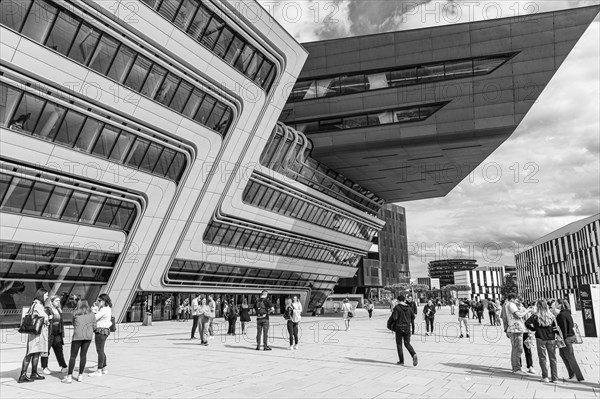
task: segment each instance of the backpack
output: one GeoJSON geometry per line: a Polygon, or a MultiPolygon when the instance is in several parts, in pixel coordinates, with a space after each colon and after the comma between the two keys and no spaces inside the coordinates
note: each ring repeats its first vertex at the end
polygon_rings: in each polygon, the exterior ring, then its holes
{"type": "Polygon", "coordinates": [[[395,308],[392,312],[392,313],[388,319],[387,324],[387,329],[391,331],[395,331],[397,322],[394,316],[395,308]]]}
{"type": "Polygon", "coordinates": [[[293,318],[293,308],[291,307],[287,307],[284,312],[283,314],[283,318],[287,320],[292,320],[293,318]]]}
{"type": "Polygon", "coordinates": [[[259,300],[261,301],[257,302],[257,310],[256,312],[258,317],[265,317],[268,313],[266,306],[263,300],[259,300]]]}

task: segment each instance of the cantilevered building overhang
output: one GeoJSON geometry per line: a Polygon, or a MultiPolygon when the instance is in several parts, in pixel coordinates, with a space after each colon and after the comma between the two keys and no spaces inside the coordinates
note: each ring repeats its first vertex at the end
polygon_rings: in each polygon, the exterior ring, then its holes
{"type": "Polygon", "coordinates": [[[305,133],[314,144],[313,157],[387,201],[406,201],[445,196],[513,133],[599,11],[598,5],[518,17],[309,43],[304,45],[310,55],[279,120],[305,133]]]}

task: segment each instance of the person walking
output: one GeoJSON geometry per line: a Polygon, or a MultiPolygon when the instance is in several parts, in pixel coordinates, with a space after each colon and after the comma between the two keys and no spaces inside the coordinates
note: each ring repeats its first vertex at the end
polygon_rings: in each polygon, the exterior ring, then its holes
{"type": "Polygon", "coordinates": [[[67,375],[61,382],[66,383],[72,383],[73,379],[72,376],[78,353],[80,358],[77,381],[83,381],[83,375],[85,368],[88,350],[91,344],[92,339],[97,326],[96,317],[89,307],[87,300],[83,299],[78,301],[76,309],[73,314],[73,333],[70,352],[70,356],[67,375]]]}
{"type": "Polygon", "coordinates": [[[455,315],[455,309],[456,303],[456,299],[452,298],[450,301],[450,305],[451,315],[455,315]]]}
{"type": "Polygon", "coordinates": [[[19,378],[17,383],[23,383],[32,382],[36,380],[42,380],[46,378],[37,372],[40,355],[48,352],[48,330],[49,318],[45,310],[44,305],[48,298],[48,291],[43,288],[39,288],[35,294],[33,302],[28,312],[31,314],[33,319],[39,318],[43,318],[42,326],[40,334],[27,333],[27,339],[26,354],[22,362],[22,366],[19,378]],[[29,377],[26,375],[30,362],[32,366],[32,370],[29,377]]]}
{"type": "Polygon", "coordinates": [[[209,334],[210,312],[210,307],[207,303],[206,298],[202,297],[199,302],[197,311],[199,323],[199,338],[201,341],[200,345],[208,346],[209,334]]]}
{"type": "Polygon", "coordinates": [[[492,326],[496,325],[496,309],[494,301],[490,300],[487,305],[490,324],[492,326]]]}
{"type": "Polygon", "coordinates": [[[293,350],[299,350],[298,333],[298,325],[301,319],[302,315],[303,308],[301,303],[299,300],[298,296],[292,296],[292,304],[293,312],[292,316],[293,330],[295,344],[293,350]]]}
{"type": "Polygon", "coordinates": [[[417,305],[412,296],[407,296],[407,303],[413,312],[415,318],[411,319],[411,334],[414,335],[415,333],[415,320],[418,313],[417,305]]]}
{"type": "Polygon", "coordinates": [[[470,300],[470,307],[472,314],[472,319],[475,319],[476,317],[476,301],[472,300],[471,302],[470,300]]]}
{"type": "Polygon", "coordinates": [[[555,332],[554,330],[557,326],[555,316],[549,308],[546,300],[541,299],[536,302],[535,311],[525,322],[525,326],[529,329],[535,332],[537,350],[540,367],[542,371],[542,382],[548,382],[548,367],[547,362],[549,359],[550,365],[550,382],[557,383],[558,379],[557,366],[557,361],[555,345],[555,332]]]}
{"type": "Polygon", "coordinates": [[[88,375],[92,377],[98,377],[108,373],[107,364],[107,357],[105,351],[106,340],[110,334],[110,328],[112,324],[112,310],[111,312],[112,304],[109,296],[105,293],[98,296],[99,311],[95,314],[97,326],[95,332],[95,344],[98,356],[98,361],[97,370],[88,375]]]}
{"type": "Polygon", "coordinates": [[[192,326],[190,340],[191,340],[195,339],[195,335],[196,331],[199,327],[199,321],[200,317],[198,311],[200,304],[200,298],[201,300],[200,294],[196,294],[198,295],[193,299],[192,298],[191,306],[192,322],[192,326]]]}
{"type": "Polygon", "coordinates": [[[526,331],[524,323],[524,318],[526,317],[527,313],[526,309],[516,300],[516,295],[510,292],[507,296],[507,300],[503,308],[503,317],[505,328],[505,332],[507,336],[511,341],[511,362],[512,372],[516,374],[525,374],[521,369],[521,357],[523,353],[523,333],[526,331]]]}
{"type": "Polygon", "coordinates": [[[469,331],[468,320],[470,305],[467,299],[463,298],[459,303],[458,318],[460,333],[460,338],[464,338],[463,331],[463,325],[464,325],[466,337],[469,338],[469,331]]]}
{"type": "Polygon", "coordinates": [[[482,301],[478,299],[475,305],[476,309],[475,309],[479,324],[481,324],[484,314],[484,305],[482,301]]]}
{"type": "Polygon", "coordinates": [[[214,320],[216,316],[217,304],[213,298],[213,297],[209,295],[208,298],[208,305],[209,309],[208,313],[204,314],[209,317],[208,324],[208,340],[213,340],[214,338],[214,331],[213,326],[214,320]]]}
{"type": "Polygon", "coordinates": [[[411,332],[411,320],[414,320],[415,316],[410,307],[405,301],[405,295],[401,294],[397,297],[398,303],[393,310],[388,323],[388,328],[395,332],[396,347],[399,359],[397,364],[404,365],[404,361],[403,344],[408,351],[413,361],[413,366],[417,366],[418,362],[418,358],[416,353],[410,342],[411,332]]]}
{"type": "Polygon", "coordinates": [[[350,331],[350,320],[353,316],[353,307],[349,302],[348,298],[345,298],[342,305],[341,309],[343,313],[343,319],[345,323],[346,331],[350,331]]]}
{"type": "Polygon", "coordinates": [[[571,312],[571,308],[569,302],[564,299],[559,299],[557,302],[557,307],[561,310],[556,318],[557,324],[562,334],[566,347],[558,349],[560,356],[564,363],[568,373],[568,377],[571,381],[576,378],[578,382],[584,381],[583,375],[575,357],[573,348],[573,344],[577,341],[574,330],[574,324],[571,312]]]}
{"type": "Polygon", "coordinates": [[[423,310],[423,314],[426,324],[426,335],[429,336],[429,332],[434,333],[434,321],[436,310],[436,308],[432,300],[429,300],[427,304],[425,306],[423,310]]]}
{"type": "Polygon", "coordinates": [[[250,322],[251,320],[249,312],[249,306],[246,298],[244,298],[241,305],[240,314],[240,319],[242,331],[242,334],[246,334],[246,323],[250,322]]]}
{"type": "Polygon", "coordinates": [[[441,310],[442,306],[442,302],[441,299],[438,299],[437,302],[437,309],[440,310],[441,310]]]}
{"type": "Polygon", "coordinates": [[[372,317],[373,312],[374,308],[374,303],[373,305],[372,301],[368,301],[367,306],[366,304],[368,315],[369,315],[369,319],[373,318],[372,317]]]}
{"type": "Polygon", "coordinates": [[[228,318],[229,326],[228,331],[228,335],[235,335],[235,332],[237,320],[239,316],[239,310],[237,306],[233,300],[232,301],[229,308],[228,318]]]}
{"type": "Polygon", "coordinates": [[[67,365],[65,361],[63,349],[64,343],[64,326],[62,312],[60,305],[61,297],[56,295],[51,297],[45,309],[45,310],[49,317],[48,344],[48,351],[45,356],[42,354],[41,361],[43,374],[50,375],[51,371],[48,367],[50,348],[53,349],[58,362],[61,368],[61,373],[67,372],[67,365]]]}
{"type": "Polygon", "coordinates": [[[294,345],[298,346],[298,324],[293,322],[294,314],[294,309],[292,305],[292,298],[286,298],[284,307],[284,311],[283,316],[286,321],[289,338],[289,350],[293,350],[295,349],[294,345]]]}
{"type": "Polygon", "coordinates": [[[254,308],[257,318],[257,332],[256,341],[257,343],[256,350],[260,350],[261,334],[263,341],[263,350],[268,351],[272,350],[268,345],[269,317],[269,312],[273,312],[274,308],[271,302],[267,298],[269,291],[263,290],[259,299],[255,304],[254,308]]]}

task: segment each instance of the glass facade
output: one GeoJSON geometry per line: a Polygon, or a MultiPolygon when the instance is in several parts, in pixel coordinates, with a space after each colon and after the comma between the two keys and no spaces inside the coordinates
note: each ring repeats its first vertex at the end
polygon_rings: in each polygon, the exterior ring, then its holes
{"type": "Polygon", "coordinates": [[[331,244],[327,244],[309,239],[304,240],[294,235],[259,227],[255,225],[244,226],[227,224],[212,220],[204,233],[203,241],[208,244],[258,252],[262,254],[268,254],[308,260],[355,267],[361,255],[351,251],[331,244]]]}
{"type": "Polygon", "coordinates": [[[0,170],[0,211],[71,222],[99,227],[116,229],[129,232],[137,214],[137,210],[134,204],[129,201],[120,200],[106,197],[99,194],[93,194],[83,191],[64,187],[53,184],[50,180],[46,182],[38,181],[18,175],[12,175],[0,170]]]}
{"type": "Polygon", "coordinates": [[[378,70],[340,75],[307,80],[299,80],[292,90],[288,102],[295,102],[307,100],[353,94],[372,90],[413,85],[445,80],[490,74],[518,53],[509,53],[490,56],[448,61],[412,66],[405,66],[382,70],[378,70]]]}
{"type": "Polygon", "coordinates": [[[360,222],[350,214],[345,214],[337,208],[317,200],[289,186],[284,186],[271,179],[258,175],[255,171],[243,193],[243,202],[273,212],[310,223],[325,227],[339,232],[370,241],[378,229],[360,222]]]}
{"type": "Polygon", "coordinates": [[[326,166],[310,157],[310,152],[313,144],[300,132],[278,122],[260,158],[261,164],[288,177],[363,211],[367,213],[375,215],[383,205],[384,201],[359,185],[346,178],[341,174],[326,166]]]}
{"type": "Polygon", "coordinates": [[[393,124],[406,123],[425,120],[450,102],[444,102],[442,103],[435,103],[425,104],[386,110],[365,114],[355,114],[343,116],[329,117],[326,119],[318,119],[305,121],[287,122],[296,129],[306,134],[344,130],[393,124]]]}
{"type": "Polygon", "coordinates": [[[170,22],[183,31],[214,54],[229,64],[268,92],[276,76],[276,66],[249,43],[213,11],[198,0],[141,0],[170,22]]]}
{"type": "MultiPolygon", "coordinates": [[[[128,131],[86,115],[74,109],[67,108],[51,100],[42,98],[4,83],[0,83],[0,126],[7,127],[12,130],[46,140],[132,168],[157,175],[175,181],[179,180],[187,164],[186,157],[183,153],[135,135],[128,131]]],[[[99,115],[106,118],[110,115],[99,115]]]]}
{"type": "Polygon", "coordinates": [[[25,36],[126,86],[137,93],[146,96],[199,123],[225,136],[231,124],[233,115],[231,108],[204,91],[181,78],[104,32],[101,32],[78,16],[68,11],[65,7],[53,4],[46,0],[27,1],[15,0],[3,0],[0,4],[0,24],[17,31],[25,36]],[[199,103],[212,105],[205,108],[203,114],[196,113],[199,103]],[[190,86],[196,94],[192,99],[190,86]],[[193,104],[186,108],[188,101],[193,101],[193,104]]]}

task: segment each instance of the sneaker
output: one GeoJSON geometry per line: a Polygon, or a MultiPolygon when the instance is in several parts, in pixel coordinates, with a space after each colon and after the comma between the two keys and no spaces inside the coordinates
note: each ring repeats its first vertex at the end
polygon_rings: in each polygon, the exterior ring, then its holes
{"type": "Polygon", "coordinates": [[[416,353],[413,357],[413,366],[417,367],[416,366],[418,365],[418,358],[416,353]]]}
{"type": "Polygon", "coordinates": [[[293,348],[295,349],[293,350],[298,350],[299,349],[299,345],[297,344],[295,344],[293,348]]]}
{"type": "Polygon", "coordinates": [[[102,369],[102,374],[108,374],[108,370],[106,366],[105,368],[102,369]]]}
{"type": "Polygon", "coordinates": [[[398,361],[397,364],[403,366],[404,366],[404,362],[402,362],[398,361]]]}
{"type": "Polygon", "coordinates": [[[467,334],[466,337],[469,338],[470,338],[469,334],[467,334]]]}
{"type": "Polygon", "coordinates": [[[525,375],[528,373],[523,372],[525,371],[519,370],[515,370],[514,369],[513,374],[520,375],[525,375]]]}
{"type": "Polygon", "coordinates": [[[209,336],[209,340],[213,340],[214,338],[214,336],[209,336]]]}
{"type": "Polygon", "coordinates": [[[46,375],[50,375],[51,373],[50,369],[48,368],[44,368],[42,371],[42,373],[46,375]]]}
{"type": "Polygon", "coordinates": [[[264,351],[270,351],[273,349],[267,346],[265,348],[264,346],[264,351]]]}
{"type": "Polygon", "coordinates": [[[464,338],[463,334],[460,334],[459,338],[464,338]]]}
{"type": "Polygon", "coordinates": [[[429,333],[427,331],[425,335],[428,336],[429,336],[429,333]]]}
{"type": "Polygon", "coordinates": [[[260,350],[260,346],[258,346],[257,345],[256,350],[260,350]]]}
{"type": "Polygon", "coordinates": [[[102,374],[101,370],[95,370],[97,371],[87,374],[91,377],[97,377],[102,376],[102,374]]]}
{"type": "Polygon", "coordinates": [[[61,380],[62,383],[66,383],[69,384],[73,382],[72,377],[71,375],[67,375],[64,379],[61,380]]]}
{"type": "Polygon", "coordinates": [[[558,382],[558,380],[551,380],[550,383],[557,384],[558,382]]]}
{"type": "Polygon", "coordinates": [[[547,378],[543,378],[542,377],[541,382],[546,383],[550,382],[549,381],[549,379],[547,378]]]}
{"type": "Polygon", "coordinates": [[[294,348],[295,347],[291,346],[290,345],[289,350],[293,350],[294,348]]]}
{"type": "Polygon", "coordinates": [[[528,369],[528,373],[532,374],[536,374],[536,370],[532,367],[529,367],[528,369]]]}
{"type": "Polygon", "coordinates": [[[79,374],[78,377],[75,378],[75,380],[79,382],[83,382],[83,374],[79,374]]]}

